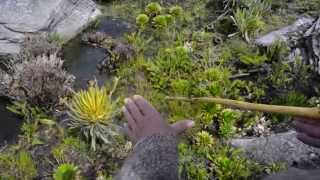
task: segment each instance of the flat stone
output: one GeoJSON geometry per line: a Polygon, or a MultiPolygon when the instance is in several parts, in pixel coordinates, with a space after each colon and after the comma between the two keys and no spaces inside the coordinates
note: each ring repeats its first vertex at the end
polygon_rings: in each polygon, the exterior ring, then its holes
{"type": "Polygon", "coordinates": [[[296,138],[296,131],[290,131],[285,133],[274,134],[266,137],[251,138],[237,139],[230,140],[230,144],[235,147],[242,148],[246,153],[249,158],[264,164],[269,164],[277,162],[285,162],[291,165],[295,163],[304,162],[312,162],[316,155],[319,159],[320,149],[312,147],[303,143],[296,138]]]}
{"type": "Polygon", "coordinates": [[[56,33],[66,41],[70,40],[80,32],[92,21],[100,14],[100,11],[95,3],[91,0],[0,0],[0,55],[17,54],[20,50],[20,46],[26,34],[30,33],[31,34],[47,32],[48,33],[56,33]]]}

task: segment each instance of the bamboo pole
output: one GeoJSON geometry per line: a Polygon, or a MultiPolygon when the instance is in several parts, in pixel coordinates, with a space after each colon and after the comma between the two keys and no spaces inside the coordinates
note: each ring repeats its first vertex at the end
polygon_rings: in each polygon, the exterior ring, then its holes
{"type": "Polygon", "coordinates": [[[296,106],[282,106],[274,105],[260,104],[250,103],[242,101],[233,100],[220,98],[208,97],[191,98],[183,97],[166,97],[166,100],[184,101],[191,102],[204,102],[221,104],[232,108],[236,108],[244,110],[248,110],[255,111],[272,113],[281,114],[298,117],[303,118],[320,121],[320,108],[294,107],[296,106]]]}

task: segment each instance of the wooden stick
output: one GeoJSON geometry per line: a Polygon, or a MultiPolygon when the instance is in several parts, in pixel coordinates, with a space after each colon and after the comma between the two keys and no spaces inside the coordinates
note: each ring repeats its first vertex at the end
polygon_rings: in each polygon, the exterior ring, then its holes
{"type": "Polygon", "coordinates": [[[281,114],[299,117],[309,119],[320,121],[320,108],[294,107],[296,106],[280,106],[276,105],[258,104],[234,100],[220,98],[206,97],[195,98],[179,97],[166,97],[166,100],[186,101],[189,102],[204,102],[221,104],[229,107],[247,110],[255,111],[272,113],[281,114]]]}

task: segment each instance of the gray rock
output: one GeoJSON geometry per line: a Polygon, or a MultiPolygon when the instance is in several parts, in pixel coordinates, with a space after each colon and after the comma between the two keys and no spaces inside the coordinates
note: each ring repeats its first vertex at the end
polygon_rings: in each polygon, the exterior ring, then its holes
{"type": "Polygon", "coordinates": [[[303,62],[310,65],[314,71],[320,75],[320,18],[316,19],[309,17],[302,17],[291,25],[275,31],[269,33],[257,39],[256,40],[256,44],[262,46],[268,47],[278,41],[282,41],[286,42],[291,51],[289,58],[290,62],[295,62],[296,59],[302,59],[303,62]]]}
{"type": "Polygon", "coordinates": [[[312,24],[313,23],[315,19],[310,17],[302,17],[296,21],[291,25],[269,33],[257,39],[256,40],[256,44],[262,46],[269,46],[280,40],[287,42],[291,33],[297,32],[302,30],[303,31],[307,30],[312,24]]]}
{"type": "Polygon", "coordinates": [[[285,162],[289,164],[287,165],[292,165],[293,163],[306,162],[311,162],[315,158],[319,158],[320,153],[320,149],[314,148],[310,146],[304,144],[296,139],[296,131],[291,131],[284,133],[275,134],[265,137],[254,138],[238,139],[234,139],[230,141],[231,146],[242,148],[246,153],[249,158],[264,164],[269,164],[277,162],[285,162]]]}
{"type": "Polygon", "coordinates": [[[291,180],[319,180],[320,178],[320,169],[308,170],[298,169],[294,168],[290,168],[289,170],[276,174],[271,175],[263,180],[286,180],[284,179],[291,180]]]}
{"type": "Polygon", "coordinates": [[[26,34],[30,33],[31,34],[46,32],[51,33],[56,33],[65,40],[69,40],[82,30],[93,20],[100,14],[100,11],[92,0],[0,0],[0,55],[15,54],[20,51],[20,45],[23,41],[26,34]]]}

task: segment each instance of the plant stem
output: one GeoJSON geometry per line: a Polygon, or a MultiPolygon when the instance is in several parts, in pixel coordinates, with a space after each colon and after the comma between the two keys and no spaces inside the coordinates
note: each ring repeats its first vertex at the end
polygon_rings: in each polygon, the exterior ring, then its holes
{"type": "Polygon", "coordinates": [[[250,103],[242,101],[233,100],[220,98],[208,97],[193,98],[181,97],[166,97],[166,100],[186,101],[191,102],[208,102],[220,104],[228,106],[234,108],[239,108],[239,109],[255,111],[272,113],[281,114],[299,117],[314,120],[320,121],[320,108],[294,107],[296,106],[284,106],[272,105],[262,104],[250,103]]]}

